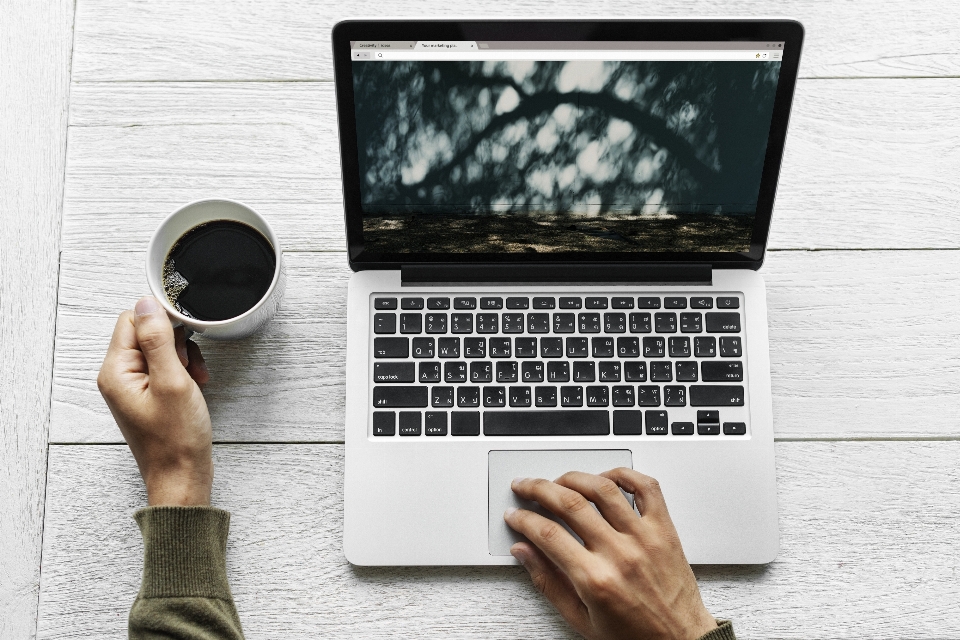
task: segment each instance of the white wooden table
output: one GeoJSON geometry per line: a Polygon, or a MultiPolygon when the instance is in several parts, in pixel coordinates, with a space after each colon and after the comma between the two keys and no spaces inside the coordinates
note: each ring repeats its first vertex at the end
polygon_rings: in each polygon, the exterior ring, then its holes
{"type": "MultiPolygon", "coordinates": [[[[227,566],[247,637],[453,638],[573,638],[517,568],[362,569],[345,563],[341,547],[346,262],[328,30],[340,18],[383,13],[369,2],[288,0],[135,0],[1,0],[0,5],[0,490],[0,639],[121,637],[140,576],[141,541],[130,513],[145,502],[135,464],[96,389],[95,378],[116,314],[146,292],[142,258],[150,231],[177,204],[217,194],[247,201],[269,217],[288,249],[289,287],[283,310],[264,335],[238,344],[202,343],[214,377],[206,394],[215,425],[215,503],[234,512],[227,566]]],[[[789,15],[805,22],[807,36],[764,278],[768,286],[781,534],[781,556],[766,567],[696,567],[705,602],[714,615],[733,618],[741,638],[960,638],[960,108],[960,3],[933,0],[852,2],[821,0],[663,3],[475,0],[466,10],[472,16],[789,15]]],[[[398,0],[385,6],[393,15],[442,17],[459,6],[434,0],[398,0]]]]}

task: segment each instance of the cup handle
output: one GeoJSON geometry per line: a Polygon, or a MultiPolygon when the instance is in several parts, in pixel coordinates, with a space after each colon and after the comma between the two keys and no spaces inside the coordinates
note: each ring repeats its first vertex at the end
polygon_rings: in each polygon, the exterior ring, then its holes
{"type": "Polygon", "coordinates": [[[187,327],[179,320],[172,317],[168,314],[168,320],[170,321],[172,328],[176,329],[177,328],[183,326],[185,331],[185,339],[189,340],[193,336],[195,332],[191,329],[187,327]]]}

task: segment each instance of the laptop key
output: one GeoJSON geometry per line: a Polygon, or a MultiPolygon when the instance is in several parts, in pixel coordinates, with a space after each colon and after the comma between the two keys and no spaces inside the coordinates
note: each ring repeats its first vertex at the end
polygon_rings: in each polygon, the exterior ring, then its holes
{"type": "Polygon", "coordinates": [[[431,310],[446,310],[450,308],[450,299],[446,297],[436,297],[432,298],[427,298],[427,308],[431,310]]]}
{"type": "Polygon", "coordinates": [[[451,333],[458,334],[468,334],[473,332],[473,314],[468,313],[464,314],[458,314],[456,313],[451,315],[451,333]]]}
{"type": "Polygon", "coordinates": [[[676,333],[677,329],[677,314],[664,312],[655,314],[655,328],[657,333],[676,333]]]}
{"type": "Polygon", "coordinates": [[[712,424],[720,422],[719,417],[719,410],[697,410],[697,423],[708,423],[712,424]]]}
{"type": "Polygon", "coordinates": [[[629,324],[631,333],[649,333],[652,331],[651,314],[645,312],[629,313],[629,324]]]}
{"type": "Polygon", "coordinates": [[[544,337],[540,339],[540,355],[544,358],[558,358],[563,356],[563,339],[561,338],[544,337]]]}
{"type": "Polygon", "coordinates": [[[639,410],[613,410],[613,431],[614,435],[642,435],[642,419],[643,411],[639,410]]]}
{"type": "Polygon", "coordinates": [[[599,333],[601,326],[599,313],[579,313],[579,333],[599,333]]]}
{"type": "Polygon", "coordinates": [[[746,431],[746,427],[745,423],[741,422],[724,422],[723,425],[723,433],[726,435],[745,435],[746,431]]]}
{"type": "Polygon", "coordinates": [[[696,382],[698,379],[698,370],[696,361],[690,362],[676,362],[676,380],[679,382],[696,382]]]}
{"type": "Polygon", "coordinates": [[[650,380],[654,382],[672,382],[672,363],[669,361],[657,361],[650,363],[650,380]]]}
{"type": "Polygon", "coordinates": [[[457,390],[457,406],[462,408],[479,407],[480,403],[480,387],[459,387],[457,390]]]}
{"type": "Polygon", "coordinates": [[[561,297],[559,300],[559,308],[564,309],[580,309],[582,306],[582,299],[578,297],[561,297]]]}
{"type": "Polygon", "coordinates": [[[699,435],[718,435],[720,432],[721,426],[718,424],[697,424],[697,431],[699,435]]]}
{"type": "Polygon", "coordinates": [[[637,406],[652,406],[657,407],[661,405],[660,396],[660,387],[653,385],[649,386],[639,385],[636,388],[637,406]]]}
{"type": "Polygon", "coordinates": [[[487,361],[481,361],[479,362],[472,362],[470,365],[470,381],[473,383],[487,383],[492,382],[493,374],[493,366],[491,362],[487,361]]]}
{"type": "Polygon", "coordinates": [[[483,388],[483,406],[486,407],[493,408],[504,407],[506,400],[506,388],[501,386],[488,386],[483,388]]]}
{"type": "Polygon", "coordinates": [[[739,312],[714,312],[712,313],[706,313],[706,330],[710,333],[738,333],[741,329],[739,312]]]}
{"type": "Polygon", "coordinates": [[[614,339],[610,337],[595,337],[591,339],[592,349],[592,354],[594,358],[609,358],[614,356],[615,347],[614,346],[614,339]]]}
{"type": "Polygon", "coordinates": [[[394,436],[395,432],[396,412],[390,411],[374,411],[372,419],[372,428],[374,436],[394,436]]]}
{"type": "Polygon", "coordinates": [[[444,334],[447,330],[447,314],[443,313],[429,313],[425,315],[426,333],[431,334],[444,334]]]}
{"type": "MultiPolygon", "coordinates": [[[[438,362],[421,362],[419,365],[419,374],[418,381],[424,383],[429,383],[440,382],[441,376],[441,364],[438,362]]],[[[400,363],[404,365],[408,363],[400,363]]]]}
{"type": "Polygon", "coordinates": [[[586,390],[587,406],[594,407],[606,407],[609,403],[609,391],[607,386],[587,386],[586,390]]]}
{"type": "Polygon", "coordinates": [[[598,367],[599,381],[604,382],[619,382],[621,377],[621,364],[617,361],[603,361],[598,363],[598,367]]]}
{"type": "Polygon", "coordinates": [[[611,307],[615,309],[630,309],[634,308],[634,299],[631,297],[614,297],[611,303],[611,307]]]}
{"type": "Polygon", "coordinates": [[[702,378],[704,382],[737,382],[743,380],[743,369],[742,362],[738,361],[711,361],[702,363],[702,378]]]}
{"type": "MultiPolygon", "coordinates": [[[[521,358],[532,358],[537,357],[537,338],[532,337],[528,338],[515,338],[515,349],[516,357],[521,358]]],[[[543,338],[545,341],[547,338],[543,338]]]]}
{"type": "Polygon", "coordinates": [[[480,300],[480,308],[490,310],[498,310],[503,308],[503,299],[499,297],[481,297],[480,300]]]}
{"type": "Polygon", "coordinates": [[[634,361],[630,362],[625,362],[623,365],[625,382],[645,382],[647,378],[646,373],[646,363],[642,361],[634,361]]]}
{"type": "Polygon", "coordinates": [[[671,430],[673,435],[692,435],[694,432],[694,422],[673,422],[671,426],[671,430]]]}
{"type": "Polygon", "coordinates": [[[402,313],[400,316],[400,334],[418,334],[422,332],[422,315],[418,313],[402,313]]]}
{"type": "Polygon", "coordinates": [[[387,408],[411,408],[426,407],[428,398],[427,387],[419,386],[377,386],[373,388],[373,406],[387,408]]]}
{"type": "Polygon", "coordinates": [[[399,427],[398,432],[400,436],[417,436],[421,435],[421,412],[415,412],[401,411],[399,414],[399,427]]]}
{"type": "Polygon", "coordinates": [[[667,435],[668,431],[668,416],[667,412],[662,410],[658,411],[650,410],[645,411],[646,435],[667,435]]]}
{"type": "Polygon", "coordinates": [[[743,386],[739,385],[691,385],[689,390],[690,406],[744,406],[745,391],[743,386]]]}
{"type": "Polygon", "coordinates": [[[576,315],[573,313],[553,313],[554,324],[553,329],[554,333],[558,333],[562,334],[567,333],[574,333],[576,328],[576,315]]]}
{"type": "Polygon", "coordinates": [[[460,357],[460,338],[438,338],[438,357],[443,358],[456,358],[460,357]]]}
{"type": "Polygon", "coordinates": [[[566,338],[566,351],[567,357],[574,358],[584,358],[588,356],[588,338],[566,338]]]}
{"type": "Polygon", "coordinates": [[[512,351],[510,338],[490,338],[489,340],[490,358],[507,358],[511,357],[512,351]]]}
{"type": "MultiPolygon", "coordinates": [[[[413,358],[433,358],[435,351],[435,338],[413,338],[413,358]]],[[[394,356],[397,357],[406,357],[406,355],[401,356],[394,356]]],[[[407,338],[402,338],[402,340],[407,340],[407,338]]],[[[376,347],[376,339],[375,341],[375,349],[376,347]]]]}
{"type": "Polygon", "coordinates": [[[583,404],[583,386],[562,386],[560,389],[561,407],[581,407],[583,404]]]}
{"type": "Polygon", "coordinates": [[[534,334],[549,333],[550,329],[550,317],[548,313],[529,313],[527,316],[527,329],[528,333],[534,334]]]}
{"type": "Polygon", "coordinates": [[[608,410],[550,411],[505,411],[485,412],[483,418],[485,436],[577,436],[606,435],[610,434],[609,414],[608,410]]]}
{"type": "Polygon", "coordinates": [[[640,356],[640,352],[639,339],[635,337],[622,337],[617,339],[617,355],[622,358],[636,358],[640,356]]]}
{"type": "Polygon", "coordinates": [[[477,333],[484,334],[495,334],[499,332],[499,314],[493,313],[478,313],[476,319],[477,333]]]}
{"type": "Polygon", "coordinates": [[[570,363],[563,361],[547,362],[547,371],[548,381],[554,383],[565,382],[569,382],[570,376],[570,363]]]}
{"type": "Polygon", "coordinates": [[[683,309],[687,308],[687,299],[684,297],[667,297],[664,301],[664,308],[679,309],[683,309]]]}
{"type": "Polygon", "coordinates": [[[480,412],[471,412],[453,411],[450,416],[451,420],[450,429],[452,436],[479,436],[480,432],[480,412]]]}
{"type": "Polygon", "coordinates": [[[626,315],[623,313],[604,313],[604,332],[609,333],[624,333],[626,330],[626,315]]]}
{"type": "Polygon", "coordinates": [[[447,436],[447,412],[443,411],[433,412],[429,411],[424,413],[424,433],[428,436],[447,436]]]}
{"type": "Polygon", "coordinates": [[[446,362],[444,365],[444,382],[449,383],[462,383],[467,381],[467,362],[446,362]]]}
{"type": "Polygon", "coordinates": [[[626,385],[628,386],[616,386],[612,387],[612,402],[614,407],[621,407],[625,406],[632,407],[635,403],[635,395],[633,386],[626,385]]]}
{"type": "Polygon", "coordinates": [[[695,309],[713,309],[713,297],[690,297],[690,308],[695,309]]]}
{"type": "Polygon", "coordinates": [[[573,382],[592,382],[596,380],[595,363],[591,361],[578,361],[573,363],[573,382]]]}
{"type": "Polygon", "coordinates": [[[390,313],[378,313],[374,315],[374,334],[392,334],[396,333],[396,328],[397,318],[396,314],[390,313]]]}
{"type": "Polygon", "coordinates": [[[720,337],[720,353],[721,357],[738,357],[742,356],[741,341],[739,337],[720,337]]]}
{"type": "Polygon", "coordinates": [[[736,297],[717,297],[717,308],[722,309],[739,309],[739,299],[736,297]]]}
{"type": "Polygon", "coordinates": [[[380,338],[374,338],[374,354],[375,358],[407,358],[409,353],[409,338],[387,338],[384,337],[380,338]]]}
{"type": "Polygon", "coordinates": [[[551,297],[533,297],[533,309],[555,309],[555,298],[551,297]]]}
{"type": "Polygon", "coordinates": [[[700,333],[702,330],[702,317],[701,313],[692,312],[688,313],[680,313],[680,329],[681,333],[700,333]]]}
{"type": "Polygon", "coordinates": [[[539,386],[535,388],[535,405],[538,407],[553,407],[557,406],[557,387],[553,386],[539,386]]]}
{"type": "Polygon", "coordinates": [[[689,338],[685,337],[672,337],[668,339],[668,346],[670,357],[679,358],[689,357],[691,355],[689,338]]]}
{"type": "Polygon", "coordinates": [[[590,309],[606,309],[608,306],[608,301],[606,297],[587,297],[585,301],[585,308],[590,309]]]}
{"type": "Polygon", "coordinates": [[[463,339],[464,357],[469,358],[482,358],[486,357],[486,338],[481,338],[471,337],[463,339]]]}
{"type": "Polygon", "coordinates": [[[661,308],[661,301],[659,297],[640,297],[637,301],[637,308],[642,309],[657,309],[661,308]]]}
{"type": "Polygon", "coordinates": [[[670,406],[681,407],[686,406],[686,388],[683,386],[671,386],[669,385],[664,387],[663,392],[664,406],[670,406]]]}
{"type": "Polygon", "coordinates": [[[431,390],[432,407],[439,408],[454,407],[454,387],[440,386],[434,386],[431,390]]]}
{"type": "Polygon", "coordinates": [[[528,361],[521,363],[521,381],[525,383],[536,383],[543,382],[545,373],[544,367],[544,363],[539,361],[528,361]]]}
{"type": "Polygon", "coordinates": [[[511,386],[509,389],[509,403],[510,407],[531,407],[531,388],[526,386],[511,386]]]}
{"type": "Polygon", "coordinates": [[[377,310],[397,310],[397,298],[375,298],[375,302],[374,307],[377,310]]]}
{"type": "Polygon", "coordinates": [[[477,299],[470,297],[458,297],[454,299],[454,309],[463,310],[473,310],[477,308],[477,299]]]}
{"type": "Polygon", "coordinates": [[[518,381],[518,363],[515,361],[502,361],[496,363],[496,379],[498,383],[509,383],[518,381]]]}
{"type": "Polygon", "coordinates": [[[506,309],[529,309],[529,298],[525,297],[508,297],[506,300],[506,309]]]}
{"type": "Polygon", "coordinates": [[[646,358],[650,358],[665,357],[665,339],[658,337],[649,337],[647,338],[643,338],[643,356],[646,358]]]}
{"type": "Polygon", "coordinates": [[[402,298],[400,306],[402,310],[420,310],[424,309],[424,298],[402,298]]]}
{"type": "Polygon", "coordinates": [[[524,333],[524,314],[520,313],[504,313],[502,316],[502,332],[507,334],[520,333],[524,333]]]}
{"type": "Polygon", "coordinates": [[[712,337],[698,337],[694,338],[694,355],[697,357],[716,357],[716,338],[712,337]]]}
{"type": "Polygon", "coordinates": [[[407,383],[414,382],[416,378],[414,367],[414,363],[410,362],[382,363],[374,363],[374,382],[381,383],[407,383]]]}

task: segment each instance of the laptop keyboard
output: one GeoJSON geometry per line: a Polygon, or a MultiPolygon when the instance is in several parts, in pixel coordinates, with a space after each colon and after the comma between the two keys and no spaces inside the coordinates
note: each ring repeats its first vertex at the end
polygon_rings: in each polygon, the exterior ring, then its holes
{"type": "Polygon", "coordinates": [[[593,296],[372,296],[372,434],[377,437],[588,436],[742,436],[747,433],[746,380],[741,295],[686,295],[656,296],[597,295],[593,296]]]}

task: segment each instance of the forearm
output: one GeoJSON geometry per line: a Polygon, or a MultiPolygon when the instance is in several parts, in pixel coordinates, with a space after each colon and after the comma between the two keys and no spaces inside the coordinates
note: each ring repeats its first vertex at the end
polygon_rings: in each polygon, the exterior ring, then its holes
{"type": "Polygon", "coordinates": [[[698,640],[736,640],[731,621],[725,620],[718,620],[718,627],[715,629],[700,637],[698,640]]]}
{"type": "Polygon", "coordinates": [[[225,557],[226,540],[229,528],[229,513],[210,507],[150,507],[136,512],[134,517],[140,527],[144,543],[144,568],[141,589],[130,612],[129,637],[133,640],[156,638],[174,638],[188,640],[242,639],[243,635],[226,576],[225,557]]]}

